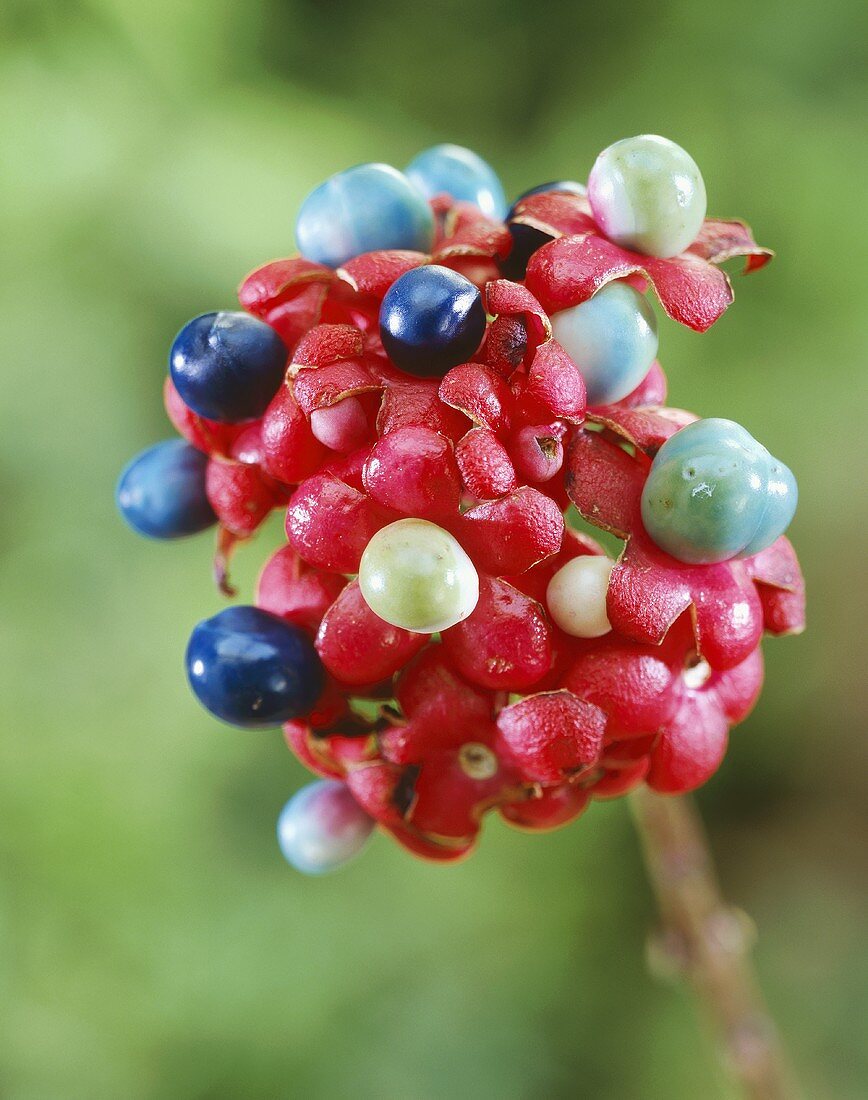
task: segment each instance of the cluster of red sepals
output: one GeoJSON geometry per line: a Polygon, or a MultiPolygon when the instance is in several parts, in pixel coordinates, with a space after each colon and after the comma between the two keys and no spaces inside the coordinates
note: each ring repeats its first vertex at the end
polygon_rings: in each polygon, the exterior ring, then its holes
{"type": "Polygon", "coordinates": [[[428,858],[451,861],[472,849],[485,811],[495,808],[514,825],[532,829],[557,828],[579,815],[592,799],[619,796],[643,781],[660,792],[684,792],[704,782],[723,761],[730,726],[750,712],[762,683],[761,635],[797,632],[803,627],[803,585],[796,557],[785,537],[753,558],[705,566],[687,566],[659,550],[643,529],[637,502],[652,458],[666,438],[696,417],[664,406],[667,382],[658,363],[635,392],[611,407],[587,408],[582,373],[552,337],[548,313],[580,303],[613,278],[654,289],[668,315],[700,332],[710,326],[733,300],[729,280],[714,264],[745,254],[749,271],[770,258],[741,223],[709,221],[686,253],[665,261],[629,252],[602,237],[582,197],[550,192],[522,202],[515,218],[555,238],[532,256],[524,283],[504,281],[498,268],[511,249],[511,233],[470,205],[434,199],[439,231],[433,255],[387,251],[359,256],[337,271],[297,258],[272,262],[252,273],[240,287],[241,306],[275,328],[291,352],[285,383],[259,422],[223,425],[193,415],[167,382],[167,412],[182,436],[209,454],[208,495],[221,523],[217,562],[221,573],[232,542],[251,536],[273,508],[285,508],[288,544],[271,557],[260,576],[256,603],[311,632],[329,677],[315,713],[284,727],[288,746],[317,775],[343,778],[359,803],[409,850],[428,858]],[[479,604],[467,620],[433,638],[389,626],[370,611],[353,579],[366,543],[379,528],[406,515],[431,520],[454,534],[475,563],[482,583],[479,604]],[[453,368],[441,381],[412,378],[389,363],[378,336],[380,300],[399,274],[430,261],[454,268],[480,286],[491,321],[475,361],[453,368]],[[607,593],[611,633],[588,641],[560,632],[545,610],[545,589],[554,572],[574,556],[604,552],[596,542],[565,527],[564,514],[571,501],[586,520],[626,541],[607,593]],[[380,701],[375,720],[361,718],[352,700],[380,701]]]}

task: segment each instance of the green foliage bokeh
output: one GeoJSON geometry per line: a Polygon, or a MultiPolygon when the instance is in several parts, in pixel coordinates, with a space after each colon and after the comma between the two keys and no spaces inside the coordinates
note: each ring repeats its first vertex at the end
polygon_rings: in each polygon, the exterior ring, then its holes
{"type": "MultiPolygon", "coordinates": [[[[113,482],[126,457],[169,432],[159,400],[168,340],[191,314],[231,305],[237,280],[254,265],[291,251],[294,214],[305,193],[328,173],[365,159],[402,163],[438,139],[467,143],[496,164],[511,194],[546,178],[584,177],[598,149],[632,132],[660,132],[684,144],[703,168],[713,214],[744,216],[780,255],[767,271],[736,284],[737,305],[703,338],[662,323],[661,350],[675,404],[741,421],[798,474],[803,498],[792,530],[810,585],[810,632],[767,645],[768,686],[754,714],[735,734],[726,766],[699,796],[729,895],[758,920],[758,968],[812,1098],[864,1096],[866,958],[859,927],[866,900],[856,838],[865,824],[865,701],[857,648],[864,617],[864,490],[857,472],[865,401],[864,215],[865,9],[861,2],[733,3],[715,11],[689,0],[593,5],[563,2],[412,5],[315,0],[185,3],[169,0],[8,0],[0,11],[0,333],[3,379],[0,463],[0,1095],[14,1099],[327,1097],[674,1100],[725,1095],[685,995],[655,984],[644,972],[643,941],[654,914],[624,804],[597,805],[573,828],[542,838],[491,823],[473,859],[453,869],[420,864],[380,837],[362,860],[332,879],[304,880],[282,864],[272,834],[278,808],[306,777],[275,736],[228,731],[199,710],[183,682],[181,656],[190,625],[216,609],[207,537],[176,545],[145,544],[123,528],[113,511],[113,482]]],[[[240,552],[237,574],[245,594],[280,525],[240,552]]]]}

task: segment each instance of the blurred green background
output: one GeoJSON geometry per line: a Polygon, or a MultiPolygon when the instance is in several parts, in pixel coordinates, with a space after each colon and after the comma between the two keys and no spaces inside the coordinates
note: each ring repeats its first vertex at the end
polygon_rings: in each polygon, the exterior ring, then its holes
{"type": "MultiPolygon", "coordinates": [[[[419,149],[442,139],[471,145],[497,165],[511,194],[544,179],[584,175],[601,147],[637,131],[661,132],[686,146],[704,169],[712,214],[744,216],[780,255],[763,274],[736,283],[737,305],[703,338],[663,321],[660,346],[676,404],[740,420],[798,473],[803,498],[792,532],[810,583],[810,632],[768,644],[768,687],[753,716],[735,734],[725,768],[699,795],[728,895],[759,922],[758,968],[811,1098],[848,1100],[868,1093],[865,1044],[865,692],[858,659],[864,613],[864,478],[859,463],[865,402],[865,4],[733,3],[714,10],[690,0],[619,4],[447,2],[423,6],[317,0],[180,3],[176,0],[7,0],[0,11],[0,310],[3,382],[0,439],[0,1096],[20,1100],[51,1098],[438,1097],[694,1100],[727,1095],[683,991],[656,984],[644,971],[643,942],[654,912],[624,803],[598,805],[574,827],[541,839],[491,823],[476,856],[453,869],[417,863],[381,836],[358,863],[332,879],[306,880],[283,865],[272,835],[277,810],[306,777],[275,735],[243,734],[219,726],[197,707],[185,686],[180,659],[190,626],[220,606],[209,577],[210,538],[165,546],[137,540],[113,514],[113,481],[128,456],[169,432],[159,398],[169,340],[191,314],[232,305],[234,286],[250,267],[290,251],[297,204],[327,174],[363,159],[405,163],[419,149]]],[[[246,594],[279,524],[240,553],[236,572],[246,594]]]]}

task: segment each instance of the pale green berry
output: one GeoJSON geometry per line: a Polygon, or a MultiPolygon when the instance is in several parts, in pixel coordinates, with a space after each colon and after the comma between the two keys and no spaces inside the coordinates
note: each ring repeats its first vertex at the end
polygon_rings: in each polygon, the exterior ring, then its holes
{"type": "Polygon", "coordinates": [[[393,523],[374,534],[362,556],[358,580],[363,597],[373,612],[389,624],[417,633],[433,633],[448,629],[467,618],[475,608],[479,597],[479,578],[473,563],[453,535],[431,522],[415,518],[406,518],[393,523]]]}
{"type": "Polygon", "coordinates": [[[574,637],[587,638],[601,637],[612,629],[607,616],[606,598],[611,573],[615,563],[608,557],[601,555],[588,555],[574,558],[561,568],[552,578],[547,588],[546,601],[551,618],[561,630],[574,637]]]}
{"type": "Polygon", "coordinates": [[[655,135],[642,135],[618,141],[603,151],[596,160],[588,181],[588,196],[595,219],[609,239],[624,247],[661,258],[674,256],[685,250],[695,239],[702,225],[706,211],[706,194],[704,182],[698,166],[686,151],[672,141],[655,135]]]}

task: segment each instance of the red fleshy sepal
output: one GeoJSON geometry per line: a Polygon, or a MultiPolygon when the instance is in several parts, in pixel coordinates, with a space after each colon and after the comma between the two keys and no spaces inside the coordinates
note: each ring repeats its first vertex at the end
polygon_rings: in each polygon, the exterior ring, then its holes
{"type": "Polygon", "coordinates": [[[720,264],[731,258],[746,256],[745,274],[761,269],[773,258],[774,254],[772,250],[757,245],[750,229],[746,224],[738,220],[727,221],[714,219],[706,219],[697,237],[686,251],[714,264],[720,264]]]}
{"type": "Polygon", "coordinates": [[[432,262],[449,266],[453,260],[467,257],[506,258],[512,246],[512,238],[505,225],[484,215],[475,204],[467,202],[456,202],[443,216],[443,236],[436,245],[432,257],[432,262]]]}
{"type": "Polygon", "coordinates": [[[525,422],[541,419],[557,418],[578,425],[584,421],[586,408],[586,389],[584,380],[579,370],[558,342],[552,339],[540,345],[533,356],[526,381],[521,391],[521,408],[522,418],[525,422]]]}
{"type": "Polygon", "coordinates": [[[351,360],[345,360],[317,368],[299,370],[292,381],[292,391],[299,406],[304,414],[309,417],[314,410],[330,407],[347,397],[380,389],[381,385],[365,363],[351,360]]]}
{"type": "Polygon", "coordinates": [[[429,635],[415,633],[392,626],[375,615],[362,596],[357,581],[352,581],[343,590],[325,614],[316,637],[316,647],[326,669],[343,683],[354,685],[374,684],[390,677],[427,644],[429,635]]]}
{"type": "Polygon", "coordinates": [[[586,196],[563,192],[543,192],[526,197],[515,207],[511,221],[516,223],[530,226],[554,238],[600,232],[592,214],[590,204],[586,196]]]}
{"type": "Polygon", "coordinates": [[[453,530],[479,569],[494,576],[521,573],[559,551],[563,537],[564,523],[561,511],[549,497],[530,487],[522,487],[509,496],[476,506],[460,517],[453,530]]]}
{"type": "Polygon", "coordinates": [[[498,716],[497,725],[504,754],[509,757],[526,782],[557,783],[593,764],[599,756],[607,717],[599,708],[579,699],[569,691],[562,690],[532,695],[503,709],[498,716]]]}
{"type": "Polygon", "coordinates": [[[732,288],[725,273],[693,254],[685,253],[670,259],[660,259],[623,249],[601,236],[589,234],[584,236],[562,237],[547,244],[534,254],[529,263],[526,280],[528,286],[549,313],[560,311],[585,301],[611,281],[638,274],[649,281],[666,313],[673,319],[697,332],[704,332],[723,314],[733,300],[732,288]]]}
{"type": "Polygon", "coordinates": [[[497,433],[506,430],[509,425],[512,394],[502,377],[492,369],[477,363],[467,363],[452,368],[442,379],[439,389],[439,396],[441,401],[469,417],[475,424],[488,428],[497,433]]]}
{"type": "Polygon", "coordinates": [[[239,300],[244,309],[263,320],[274,328],[291,351],[306,332],[319,322],[329,290],[336,284],[337,276],[330,268],[296,257],[271,262],[255,270],[245,278],[238,291],[239,300]]]}
{"type": "Polygon", "coordinates": [[[286,530],[290,543],[308,564],[336,573],[357,573],[362,553],[373,535],[382,527],[397,517],[378,506],[365,495],[331,475],[316,475],[301,483],[292,497],[287,511],[286,530]]]}
{"type": "Polygon", "coordinates": [[[336,274],[355,292],[363,296],[380,301],[394,282],[404,274],[428,262],[429,258],[426,254],[407,250],[389,250],[366,253],[354,258],[337,270],[336,274]]]}

